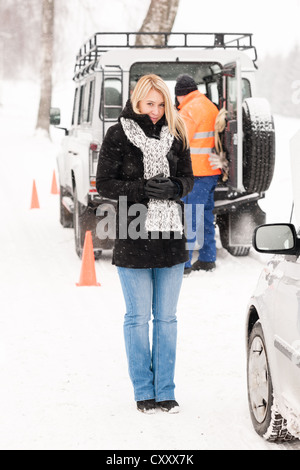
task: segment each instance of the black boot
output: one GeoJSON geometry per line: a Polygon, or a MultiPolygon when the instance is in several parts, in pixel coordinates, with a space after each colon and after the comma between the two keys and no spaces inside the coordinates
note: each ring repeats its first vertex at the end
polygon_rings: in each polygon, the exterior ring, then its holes
{"type": "Polygon", "coordinates": [[[150,399],[150,400],[137,401],[137,409],[142,412],[148,414],[154,414],[156,410],[156,403],[154,399],[150,399]]]}
{"type": "Polygon", "coordinates": [[[202,270],[207,272],[212,271],[216,269],[216,263],[214,262],[205,262],[198,260],[192,265],[192,270],[195,271],[197,271],[202,270]]]}
{"type": "Polygon", "coordinates": [[[186,267],[188,268],[184,268],[184,276],[188,276],[192,271],[192,267],[186,267]]]}
{"type": "Polygon", "coordinates": [[[179,405],[175,400],[165,400],[167,401],[157,402],[157,404],[161,409],[162,411],[167,412],[171,414],[174,414],[179,413],[180,410],[179,405]]]}

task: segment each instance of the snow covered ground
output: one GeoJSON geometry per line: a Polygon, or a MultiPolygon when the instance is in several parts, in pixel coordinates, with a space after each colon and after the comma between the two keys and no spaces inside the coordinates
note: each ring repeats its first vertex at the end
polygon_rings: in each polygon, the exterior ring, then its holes
{"type": "MultiPolygon", "coordinates": [[[[247,403],[244,325],[247,304],[266,259],[252,251],[248,258],[233,258],[218,244],[217,270],[213,273],[194,273],[184,281],[178,309],[179,335],[176,379],[178,400],[181,406],[181,414],[170,415],[160,412],[150,416],[137,413],[127,372],[122,329],[124,303],[116,272],[109,253],[96,263],[97,278],[102,287],[77,287],[82,263],[74,252],[73,230],[62,228],[58,220],[58,196],[49,194],[61,131],[53,131],[54,143],[34,134],[36,111],[36,96],[34,88],[18,84],[5,84],[4,102],[0,110],[0,197],[1,219],[0,241],[1,251],[0,286],[0,450],[99,450],[184,450],[278,450],[300,450],[300,443],[280,445],[268,444],[255,433],[251,424],[247,403]],[[30,210],[32,179],[36,179],[41,209],[30,210]]],[[[275,177],[271,188],[261,206],[267,211],[269,222],[289,221],[291,206],[291,180],[289,170],[289,139],[300,128],[300,121],[276,116],[277,138],[277,161],[275,177]]]]}

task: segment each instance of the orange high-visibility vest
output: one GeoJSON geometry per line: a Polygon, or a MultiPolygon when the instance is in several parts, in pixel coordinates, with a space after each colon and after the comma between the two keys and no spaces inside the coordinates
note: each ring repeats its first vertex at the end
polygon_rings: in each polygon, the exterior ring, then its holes
{"type": "Polygon", "coordinates": [[[215,123],[218,113],[218,108],[203,94],[197,90],[186,95],[179,106],[180,114],[184,120],[187,128],[191,154],[192,164],[194,176],[202,176],[221,175],[221,169],[213,170],[209,161],[209,155],[214,147],[215,143],[214,137],[215,123]]]}

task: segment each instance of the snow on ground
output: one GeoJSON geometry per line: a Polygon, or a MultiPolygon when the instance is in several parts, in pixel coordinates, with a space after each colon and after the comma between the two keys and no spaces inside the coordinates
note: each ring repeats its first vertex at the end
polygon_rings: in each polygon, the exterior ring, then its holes
{"type": "MultiPolygon", "coordinates": [[[[244,326],[247,304],[266,259],[253,252],[246,258],[233,258],[218,244],[217,270],[213,273],[194,273],[184,280],[178,311],[179,330],[176,381],[181,414],[170,415],[160,412],[150,416],[137,413],[127,372],[122,326],[125,307],[116,271],[111,264],[111,253],[107,253],[96,265],[97,277],[102,287],[76,287],[82,265],[74,250],[73,230],[61,228],[58,219],[58,197],[50,194],[52,174],[56,166],[55,157],[62,133],[55,131],[54,143],[34,134],[36,99],[35,89],[28,85],[6,84],[4,104],[0,109],[0,197],[1,219],[0,244],[1,248],[0,293],[0,374],[1,378],[0,401],[0,450],[118,450],[196,450],[271,450],[300,449],[299,443],[282,445],[268,444],[255,433],[251,424],[247,404],[244,326]],[[36,182],[41,209],[29,210],[33,178],[36,182]]],[[[291,201],[288,148],[290,137],[300,128],[300,121],[277,117],[278,159],[274,182],[262,206],[271,221],[289,220],[291,201]]]]}

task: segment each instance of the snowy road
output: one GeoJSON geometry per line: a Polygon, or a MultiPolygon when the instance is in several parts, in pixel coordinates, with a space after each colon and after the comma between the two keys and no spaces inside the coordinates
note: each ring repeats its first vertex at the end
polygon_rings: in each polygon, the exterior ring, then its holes
{"type": "MultiPolygon", "coordinates": [[[[300,443],[281,445],[269,444],[257,436],[251,425],[247,404],[245,365],[244,323],[247,304],[265,260],[252,251],[248,258],[233,258],[219,246],[217,271],[207,274],[195,273],[184,281],[178,312],[179,329],[177,373],[177,399],[182,407],[179,415],[168,415],[161,412],[148,417],[136,411],[126,365],[122,331],[124,303],[116,272],[108,254],[96,263],[97,277],[102,287],[89,288],[75,287],[80,275],[81,263],[74,251],[73,230],[62,229],[58,221],[58,197],[49,194],[55,161],[56,146],[40,137],[32,137],[34,120],[26,115],[25,109],[2,107],[0,111],[0,205],[1,209],[0,332],[0,368],[1,380],[0,403],[0,450],[41,449],[102,449],[106,450],[151,449],[300,450],[300,443]],[[29,210],[33,177],[36,180],[41,210],[29,210]]],[[[286,199],[277,201],[276,185],[269,192],[275,199],[263,201],[273,219],[289,210],[289,177],[282,173],[279,162],[277,180],[282,187],[286,185],[286,199]]],[[[279,149],[286,146],[286,126],[292,135],[300,127],[299,122],[278,118],[280,136],[279,149]]]]}

